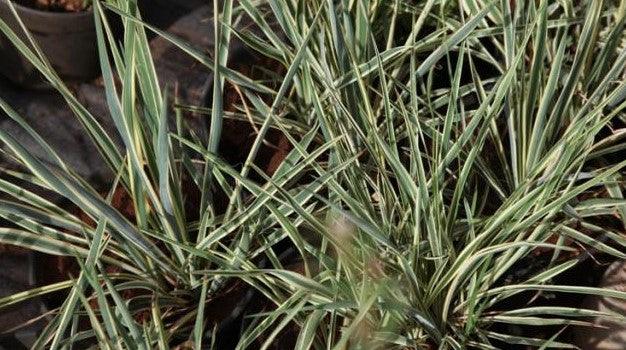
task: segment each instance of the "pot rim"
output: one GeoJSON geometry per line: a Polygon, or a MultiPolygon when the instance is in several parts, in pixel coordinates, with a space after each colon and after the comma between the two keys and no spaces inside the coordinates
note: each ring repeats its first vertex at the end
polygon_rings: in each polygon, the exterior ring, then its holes
{"type": "Polygon", "coordinates": [[[65,12],[61,11],[57,12],[40,10],[23,5],[20,4],[12,0],[0,0],[1,2],[6,3],[11,2],[18,12],[22,12],[28,15],[34,16],[47,17],[56,17],[73,18],[77,18],[89,16],[89,17],[93,16],[93,8],[91,7],[87,9],[82,11],[72,12],[65,12]]]}

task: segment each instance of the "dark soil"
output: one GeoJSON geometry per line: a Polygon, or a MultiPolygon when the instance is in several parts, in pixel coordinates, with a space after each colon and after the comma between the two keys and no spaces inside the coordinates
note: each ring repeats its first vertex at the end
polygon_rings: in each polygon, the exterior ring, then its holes
{"type": "Polygon", "coordinates": [[[21,5],[40,10],[55,12],[79,12],[84,10],[89,6],[85,7],[85,0],[12,0],[21,5]]]}

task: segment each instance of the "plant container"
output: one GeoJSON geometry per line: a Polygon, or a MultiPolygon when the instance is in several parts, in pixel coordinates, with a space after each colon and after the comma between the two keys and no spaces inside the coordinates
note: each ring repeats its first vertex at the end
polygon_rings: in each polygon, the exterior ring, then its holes
{"type": "MultiPolygon", "coordinates": [[[[69,80],[86,80],[98,76],[100,71],[98,60],[97,43],[93,10],[88,10],[77,12],[57,12],[41,10],[21,5],[11,0],[17,13],[37,44],[61,78],[69,80]]],[[[42,76],[38,71],[14,46],[4,35],[0,34],[0,72],[10,80],[19,85],[26,87],[33,87],[42,85],[42,76]]],[[[8,0],[0,0],[0,17],[21,40],[28,43],[27,38],[14,15],[8,0]]]]}

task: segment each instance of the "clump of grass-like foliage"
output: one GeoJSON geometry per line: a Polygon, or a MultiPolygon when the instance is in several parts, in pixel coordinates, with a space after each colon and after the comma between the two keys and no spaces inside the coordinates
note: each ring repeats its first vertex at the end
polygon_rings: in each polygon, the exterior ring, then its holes
{"type": "Polygon", "coordinates": [[[624,114],[626,90],[625,2],[610,1],[473,1],[455,2],[291,0],[214,1],[216,50],[210,56],[165,33],[158,32],[214,71],[212,106],[205,110],[210,125],[208,142],[203,144],[175,113],[176,128],[170,128],[170,100],[159,86],[144,30],[153,29],[140,21],[134,1],[93,2],[109,111],[126,149],[120,150],[88,111],[71,94],[45,61],[0,23],[0,30],[22,50],[64,97],[118,177],[110,190],[122,186],[133,200],[136,220],[130,221],[70,169],[63,159],[3,101],[0,106],[42,145],[56,164],[47,164],[33,157],[7,132],[0,130],[8,154],[28,170],[8,175],[68,198],[96,223],[86,224],[73,214],[15,182],[0,180],[0,190],[11,198],[0,201],[0,215],[15,225],[0,229],[0,241],[47,253],[77,257],[82,271],[72,280],[0,300],[0,307],[59,289],[68,289],[67,300],[53,315],[36,346],[54,349],[86,339],[104,348],[167,348],[186,342],[197,348],[209,348],[219,342],[221,322],[211,322],[211,302],[236,281],[243,282],[273,305],[259,313],[245,310],[237,348],[267,348],[277,343],[283,331],[296,332],[293,341],[297,349],[393,348],[488,349],[507,344],[572,348],[556,334],[567,325],[588,326],[587,316],[622,317],[571,306],[534,306],[529,299],[512,308],[499,307],[527,292],[597,295],[626,299],[626,292],[554,283],[555,279],[591,254],[601,253],[625,259],[626,202],[623,197],[624,114]],[[256,81],[227,68],[228,43],[235,38],[287,69],[275,82],[256,81]],[[257,135],[246,162],[238,168],[221,160],[218,148],[224,118],[254,121],[257,135]],[[274,174],[266,174],[253,164],[269,130],[278,130],[291,142],[292,150],[274,174]],[[124,20],[124,41],[116,44],[107,25],[104,11],[116,11],[124,20]],[[557,326],[555,333],[512,334],[498,324],[557,326]],[[224,85],[236,85],[244,99],[234,112],[225,112],[224,85]],[[202,196],[192,213],[185,209],[185,180],[202,196]],[[218,191],[230,198],[226,211],[218,211],[211,198],[218,191]],[[506,277],[528,261],[536,263],[510,279],[506,277]],[[256,29],[236,29],[245,16],[256,29]],[[140,290],[126,298],[123,291],[140,290]]]}

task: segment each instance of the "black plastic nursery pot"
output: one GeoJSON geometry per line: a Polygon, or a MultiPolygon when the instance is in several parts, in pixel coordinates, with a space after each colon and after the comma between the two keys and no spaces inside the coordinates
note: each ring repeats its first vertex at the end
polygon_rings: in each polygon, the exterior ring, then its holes
{"type": "MultiPolygon", "coordinates": [[[[28,42],[26,37],[12,11],[9,2],[11,1],[17,13],[52,66],[62,79],[77,80],[84,80],[93,78],[99,75],[100,70],[98,60],[96,32],[93,12],[89,10],[81,12],[54,12],[35,9],[18,4],[11,0],[0,0],[0,17],[23,41],[28,42]]],[[[19,85],[26,87],[33,87],[41,84],[42,79],[37,69],[24,57],[20,53],[4,35],[0,34],[0,72],[10,80],[19,85]]]]}

